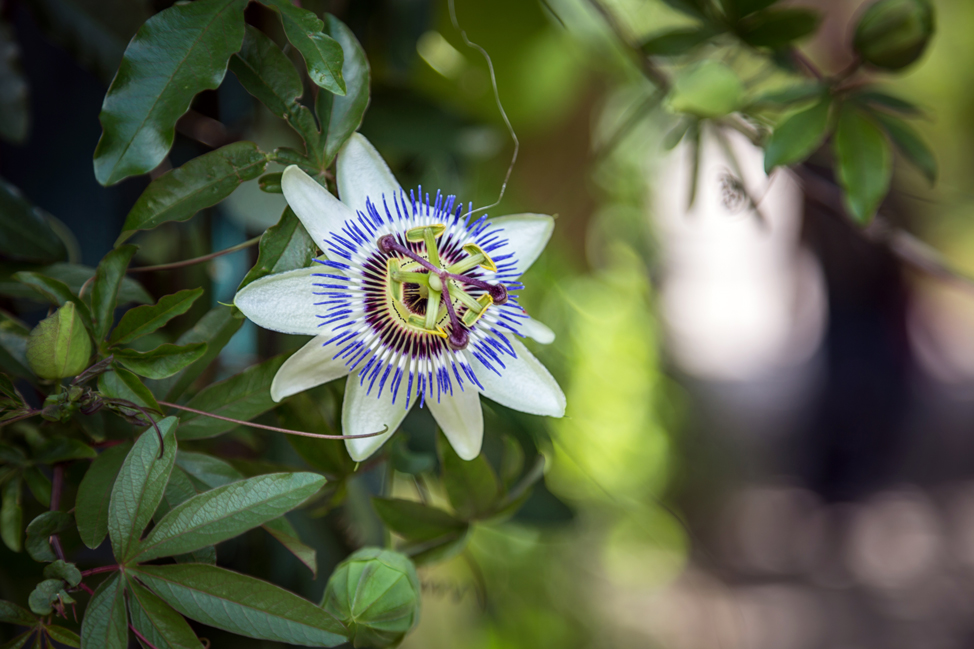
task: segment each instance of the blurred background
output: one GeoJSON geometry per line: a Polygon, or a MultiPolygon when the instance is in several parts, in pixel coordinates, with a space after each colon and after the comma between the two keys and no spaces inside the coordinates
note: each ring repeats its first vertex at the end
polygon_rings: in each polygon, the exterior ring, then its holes
{"type": "MultiPolygon", "coordinates": [[[[974,646],[974,290],[908,271],[885,247],[870,242],[785,171],[765,177],[761,152],[742,138],[704,136],[695,198],[689,201],[692,165],[685,145],[663,146],[677,119],[663,108],[648,109],[654,88],[587,0],[455,0],[460,26],[492,56],[499,95],[522,144],[506,193],[492,216],[527,211],[557,214],[556,234],[525,280],[524,305],[558,334],[552,346],[530,346],[561,382],[570,404],[564,420],[541,420],[496,407],[487,413],[487,453],[508,433],[547,456],[546,485],[513,520],[479,525],[464,556],[422,571],[423,620],[404,648],[672,647],[676,649],[957,648],[974,646]],[[758,201],[757,212],[742,197],[741,182],[758,201]]],[[[464,44],[444,0],[304,0],[302,7],[334,13],[351,27],[367,51],[373,74],[372,100],[362,128],[406,187],[420,183],[483,205],[495,202],[513,153],[482,55],[464,44]]],[[[7,0],[0,5],[19,49],[32,103],[30,137],[23,147],[0,143],[0,175],[72,229],[80,261],[92,266],[109,249],[146,178],[104,189],[95,182],[91,165],[102,99],[127,42],[146,17],[172,3],[144,0],[7,0]]],[[[967,78],[974,59],[974,2],[936,0],[938,32],[924,57],[888,88],[924,108],[923,134],[932,144],[943,172],[932,190],[914,170],[898,167],[886,210],[892,221],[939,249],[956,267],[974,272],[974,109],[974,87],[967,78]]],[[[365,474],[341,511],[303,513],[293,521],[319,552],[322,576],[315,580],[292,556],[252,538],[221,546],[220,563],[258,573],[317,600],[333,564],[377,533],[365,497],[373,487],[365,474]]],[[[209,213],[138,236],[141,265],[188,258],[240,243],[277,221],[285,202],[250,183],[209,213]]],[[[202,94],[180,126],[171,167],[232,139],[251,139],[266,148],[294,143],[229,74],[221,90],[202,94]]],[[[155,295],[205,284],[213,302],[228,301],[257,254],[253,248],[198,266],[141,278],[155,295]]],[[[850,60],[850,36],[860,1],[805,0],[827,16],[820,32],[801,49],[826,72],[841,70],[850,60]]],[[[636,40],[685,20],[662,0],[605,0],[623,33],[636,40]]],[[[302,343],[246,324],[219,359],[225,374],[302,343]]],[[[219,441],[226,457],[293,458],[286,442],[239,433],[219,441]]],[[[432,419],[418,410],[404,425],[409,450],[421,455],[432,448],[432,419]]],[[[326,386],[313,395],[326,417],[334,412],[340,386],[326,386]]],[[[7,591],[19,571],[2,549],[7,591]]],[[[215,647],[245,644],[206,630],[215,647]]],[[[248,20],[273,22],[253,5],[248,20]]]]}

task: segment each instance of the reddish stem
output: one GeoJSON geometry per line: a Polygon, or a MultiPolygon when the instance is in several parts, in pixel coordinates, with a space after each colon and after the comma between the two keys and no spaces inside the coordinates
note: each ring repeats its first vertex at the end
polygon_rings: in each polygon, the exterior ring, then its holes
{"type": "Polygon", "coordinates": [[[115,571],[119,569],[119,565],[112,565],[110,566],[104,566],[84,571],[81,572],[82,578],[87,577],[93,575],[102,573],[115,571]]]}

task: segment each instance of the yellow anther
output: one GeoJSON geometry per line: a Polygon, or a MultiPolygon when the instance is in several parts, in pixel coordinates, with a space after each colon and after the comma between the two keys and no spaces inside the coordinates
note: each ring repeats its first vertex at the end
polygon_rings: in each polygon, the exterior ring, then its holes
{"type": "Polygon", "coordinates": [[[493,305],[493,300],[490,295],[486,293],[476,300],[480,310],[476,310],[471,307],[465,312],[461,318],[462,323],[468,328],[472,327],[487,311],[489,306],[493,305]]]}
{"type": "Polygon", "coordinates": [[[495,263],[488,254],[475,244],[469,243],[461,247],[469,255],[454,264],[447,270],[452,273],[462,273],[476,266],[480,267],[493,272],[497,272],[497,267],[495,263]]]}
{"type": "Polygon", "coordinates": [[[444,329],[437,325],[431,328],[426,327],[424,318],[415,314],[413,314],[408,317],[407,322],[408,324],[425,332],[445,338],[449,337],[444,329]]]}
{"type": "Polygon", "coordinates": [[[425,240],[425,231],[428,229],[432,230],[434,238],[440,237],[447,229],[446,225],[442,224],[434,224],[427,226],[421,226],[412,228],[406,231],[406,240],[410,242],[420,242],[425,240]]]}

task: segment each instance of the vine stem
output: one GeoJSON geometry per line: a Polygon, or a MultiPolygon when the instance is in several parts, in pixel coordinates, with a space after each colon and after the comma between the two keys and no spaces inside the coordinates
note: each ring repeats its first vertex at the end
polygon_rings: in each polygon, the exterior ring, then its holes
{"type": "Polygon", "coordinates": [[[205,262],[218,257],[245,249],[259,243],[262,235],[261,234],[240,244],[203,256],[181,261],[158,265],[129,268],[127,272],[132,273],[169,270],[205,262]]]}
{"type": "Polygon", "coordinates": [[[341,440],[365,438],[381,435],[388,431],[387,425],[384,430],[376,432],[358,435],[331,435],[306,432],[254,423],[235,419],[214,414],[188,407],[163,401],[157,401],[160,405],[220,420],[260,429],[287,434],[308,437],[323,439],[341,440]]]}
{"type": "Polygon", "coordinates": [[[137,637],[144,645],[150,649],[157,649],[154,645],[131,624],[128,626],[137,637]]]}
{"type": "Polygon", "coordinates": [[[83,578],[93,575],[107,572],[111,572],[115,571],[119,569],[119,565],[113,565],[109,566],[103,566],[80,572],[83,578]]]}

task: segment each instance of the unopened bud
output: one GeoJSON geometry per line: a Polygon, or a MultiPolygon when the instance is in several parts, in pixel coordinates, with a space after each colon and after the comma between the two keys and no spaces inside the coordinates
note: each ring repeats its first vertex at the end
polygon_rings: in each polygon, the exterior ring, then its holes
{"type": "Polygon", "coordinates": [[[28,339],[26,356],[31,369],[38,377],[46,379],[58,379],[75,376],[87,368],[91,350],[91,341],[73,302],[68,302],[49,317],[43,320],[31,331],[28,339]]]}
{"type": "Polygon", "coordinates": [[[854,40],[854,47],[864,61],[876,67],[892,70],[898,70],[914,62],[924,51],[934,30],[933,8],[928,0],[879,0],[865,11],[856,29],[854,40]]]}

